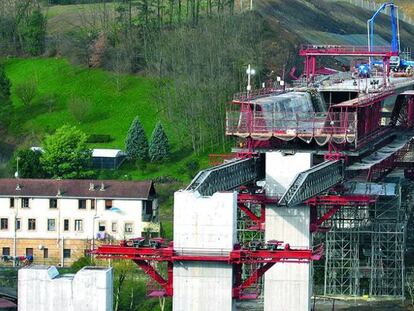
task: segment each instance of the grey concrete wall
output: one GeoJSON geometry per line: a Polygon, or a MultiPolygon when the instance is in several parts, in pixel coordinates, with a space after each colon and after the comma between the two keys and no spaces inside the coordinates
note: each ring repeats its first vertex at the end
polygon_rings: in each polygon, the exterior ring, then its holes
{"type": "Polygon", "coordinates": [[[54,311],[58,310],[67,311],[113,311],[113,285],[112,268],[107,268],[85,267],[74,275],[65,275],[61,276],[55,267],[41,266],[31,266],[18,271],[18,311],[54,311]]]}
{"type": "MultiPolygon", "coordinates": [[[[216,193],[210,197],[204,197],[189,191],[175,192],[174,203],[174,247],[177,252],[184,252],[188,254],[202,254],[209,256],[220,254],[227,254],[232,250],[237,238],[236,232],[237,202],[237,193],[216,193]]],[[[235,309],[232,294],[233,273],[231,265],[223,263],[195,262],[175,262],[173,274],[174,293],[173,298],[173,311],[208,311],[212,310],[223,311],[230,311],[235,309]]]]}

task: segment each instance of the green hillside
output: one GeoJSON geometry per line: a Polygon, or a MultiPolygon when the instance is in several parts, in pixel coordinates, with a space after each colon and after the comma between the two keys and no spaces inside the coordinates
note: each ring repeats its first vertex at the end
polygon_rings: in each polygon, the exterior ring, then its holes
{"type": "MultiPolygon", "coordinates": [[[[141,178],[155,178],[161,176],[171,176],[186,181],[190,178],[185,163],[191,159],[196,158],[180,139],[174,135],[172,124],[161,118],[153,95],[155,90],[155,83],[151,78],[129,75],[118,75],[98,69],[92,69],[70,65],[66,60],[51,58],[31,58],[27,59],[9,59],[5,62],[7,74],[12,82],[12,100],[17,109],[10,131],[18,145],[24,143],[27,137],[27,144],[31,144],[35,141],[40,142],[44,135],[53,131],[64,124],[76,125],[89,135],[96,134],[111,135],[111,141],[107,143],[94,143],[90,147],[115,148],[123,149],[125,136],[133,118],[138,115],[149,138],[158,119],[162,120],[172,148],[171,160],[164,164],[149,164],[137,167],[132,164],[124,166],[122,170],[106,177],[125,177],[136,179],[141,178]],[[25,81],[33,81],[39,91],[30,107],[24,106],[16,95],[16,86],[25,81]],[[90,103],[91,107],[90,115],[86,121],[82,122],[77,121],[68,109],[68,103],[74,98],[81,98],[90,103]],[[50,113],[44,103],[45,95],[55,94],[56,104],[50,113]]],[[[207,156],[200,156],[202,164],[207,165],[207,156]]]]}

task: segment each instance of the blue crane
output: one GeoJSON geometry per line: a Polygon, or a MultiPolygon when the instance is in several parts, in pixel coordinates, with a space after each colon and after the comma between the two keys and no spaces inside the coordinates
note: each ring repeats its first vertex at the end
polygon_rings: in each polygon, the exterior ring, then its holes
{"type": "MultiPolygon", "coordinates": [[[[387,2],[381,5],[381,6],[375,13],[367,22],[368,30],[368,39],[369,51],[374,51],[375,43],[374,39],[375,33],[375,20],[378,15],[382,13],[385,9],[389,7],[390,9],[392,33],[391,50],[393,52],[400,52],[399,33],[398,11],[397,13],[398,7],[392,2],[387,2]]],[[[372,65],[372,58],[370,62],[372,65]]]]}

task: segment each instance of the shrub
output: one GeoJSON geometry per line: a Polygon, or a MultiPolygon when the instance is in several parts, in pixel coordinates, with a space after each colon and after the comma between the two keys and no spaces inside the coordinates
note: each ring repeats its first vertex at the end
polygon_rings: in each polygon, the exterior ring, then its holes
{"type": "Polygon", "coordinates": [[[32,81],[26,81],[16,85],[15,90],[15,94],[20,101],[21,101],[24,106],[30,106],[32,103],[37,94],[37,84],[35,81],[31,80],[32,81]]]}
{"type": "Polygon", "coordinates": [[[10,99],[10,95],[11,83],[7,76],[6,75],[4,68],[4,66],[0,64],[0,127],[4,127],[8,125],[10,121],[10,116],[13,110],[12,103],[10,99]]]}
{"type": "Polygon", "coordinates": [[[82,269],[83,267],[88,266],[94,266],[95,264],[92,258],[93,257],[85,256],[80,258],[73,263],[71,267],[71,270],[75,273],[82,269]]]}
{"type": "Polygon", "coordinates": [[[56,108],[58,101],[58,96],[55,94],[46,94],[48,95],[44,95],[40,100],[40,103],[47,108],[47,110],[50,114],[56,108]]]}
{"type": "Polygon", "coordinates": [[[154,182],[159,183],[170,183],[179,182],[179,180],[177,178],[169,176],[159,176],[155,178],[154,177],[154,182]]]}
{"type": "Polygon", "coordinates": [[[199,162],[196,160],[190,160],[186,162],[185,165],[187,169],[187,172],[190,178],[193,178],[199,169],[200,167],[199,162]]]}
{"type": "Polygon", "coordinates": [[[110,135],[104,134],[92,134],[88,136],[87,143],[106,143],[112,141],[112,139],[110,135]]]}
{"type": "Polygon", "coordinates": [[[68,106],[69,110],[74,118],[79,122],[85,122],[89,120],[90,120],[92,112],[92,103],[89,99],[80,97],[71,97],[69,101],[68,106]]]}

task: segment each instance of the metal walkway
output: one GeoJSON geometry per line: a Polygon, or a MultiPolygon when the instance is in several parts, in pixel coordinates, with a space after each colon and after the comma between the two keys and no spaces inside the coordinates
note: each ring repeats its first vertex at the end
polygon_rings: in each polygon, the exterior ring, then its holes
{"type": "Polygon", "coordinates": [[[344,180],[344,166],[342,161],[326,161],[298,174],[293,181],[282,197],[279,202],[280,205],[291,206],[302,203],[304,201],[330,188],[344,180]]]}
{"type": "Polygon", "coordinates": [[[216,192],[234,189],[240,186],[256,180],[260,177],[260,158],[249,158],[247,159],[240,159],[204,170],[199,172],[186,189],[188,191],[198,191],[203,196],[210,196],[216,192]]]}

